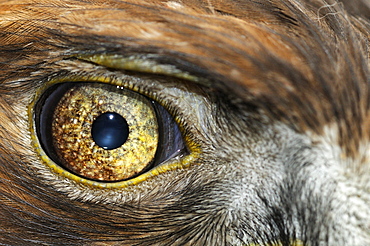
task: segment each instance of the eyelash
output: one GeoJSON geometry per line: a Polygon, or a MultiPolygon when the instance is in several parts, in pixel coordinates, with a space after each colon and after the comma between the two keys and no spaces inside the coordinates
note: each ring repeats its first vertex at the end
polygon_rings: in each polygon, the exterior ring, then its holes
{"type": "Polygon", "coordinates": [[[29,108],[29,112],[31,124],[31,138],[39,156],[44,163],[56,173],[60,176],[76,181],[81,184],[101,188],[121,188],[137,184],[149,178],[174,169],[182,168],[193,162],[196,157],[197,159],[201,151],[199,145],[187,133],[187,129],[182,118],[177,113],[176,106],[171,105],[171,101],[163,98],[165,97],[159,98],[158,93],[156,93],[145,86],[140,86],[134,83],[136,80],[121,80],[116,77],[95,77],[87,75],[81,75],[77,76],[67,76],[47,82],[43,87],[39,89],[34,99],[29,108]],[[103,83],[135,91],[156,101],[164,107],[170,114],[175,115],[174,119],[180,128],[186,147],[188,151],[187,155],[181,156],[168,156],[168,160],[163,159],[158,162],[165,162],[134,178],[128,180],[108,183],[99,182],[82,178],[61,168],[48,157],[42,147],[37,136],[36,127],[34,123],[35,117],[35,105],[45,91],[53,85],[68,82],[66,81],[74,83],[78,81],[94,83],[103,83]]]}

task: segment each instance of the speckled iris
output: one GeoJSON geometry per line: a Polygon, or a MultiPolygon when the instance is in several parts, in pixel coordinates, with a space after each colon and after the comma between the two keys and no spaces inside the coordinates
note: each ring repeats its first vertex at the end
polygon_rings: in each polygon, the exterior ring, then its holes
{"type": "Polygon", "coordinates": [[[107,112],[102,114],[96,118],[92,125],[92,137],[96,144],[104,149],[109,150],[115,149],[123,145],[126,141],[128,137],[129,132],[129,128],[127,122],[122,116],[117,113],[113,112],[107,112]]]}
{"type": "MultiPolygon", "coordinates": [[[[94,180],[107,181],[119,181],[133,177],[152,165],[156,153],[159,139],[158,124],[155,111],[150,100],[139,94],[129,90],[114,87],[110,85],[87,83],[80,83],[75,86],[71,85],[64,90],[60,99],[56,102],[54,107],[49,106],[53,112],[53,117],[49,120],[53,148],[50,152],[62,167],[80,176],[94,180]]],[[[52,101],[45,103],[53,105],[52,101]]],[[[52,94],[49,98],[54,98],[52,94]]]]}

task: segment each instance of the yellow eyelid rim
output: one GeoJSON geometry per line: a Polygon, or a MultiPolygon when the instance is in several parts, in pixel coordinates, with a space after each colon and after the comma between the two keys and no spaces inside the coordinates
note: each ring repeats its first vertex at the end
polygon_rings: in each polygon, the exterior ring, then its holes
{"type": "Polygon", "coordinates": [[[179,69],[175,66],[167,64],[160,64],[153,60],[143,57],[139,55],[125,56],[113,54],[96,54],[94,55],[77,55],[76,57],[81,60],[91,62],[111,68],[116,69],[133,71],[147,73],[163,75],[167,75],[173,77],[195,82],[199,82],[200,78],[183,71],[179,69]]]}
{"type": "MultiPolygon", "coordinates": [[[[264,246],[262,245],[267,246],[282,246],[283,244],[279,242],[278,243],[270,244],[262,244],[264,245],[258,244],[253,244],[255,243],[244,245],[247,246],[264,246]]],[[[303,246],[303,242],[299,240],[295,240],[291,242],[290,245],[293,246],[303,246]]]]}
{"type": "MultiPolygon", "coordinates": [[[[66,82],[97,82],[109,84],[126,88],[134,91],[138,91],[137,87],[131,88],[122,81],[117,78],[112,79],[104,76],[85,75],[77,76],[76,75],[69,77],[64,77],[46,82],[38,91],[30,104],[29,103],[28,112],[30,125],[31,139],[34,146],[41,160],[55,173],[78,183],[96,188],[103,188],[112,189],[123,188],[138,184],[150,178],[169,171],[188,167],[201,155],[201,150],[200,146],[187,136],[184,136],[186,144],[190,152],[188,155],[180,158],[175,158],[167,163],[158,166],[136,177],[129,180],[114,182],[97,181],[85,179],[66,170],[59,166],[48,157],[42,148],[37,136],[34,118],[34,110],[36,102],[39,100],[40,96],[46,89],[55,84],[66,82]]],[[[182,128],[181,124],[175,116],[174,119],[179,125],[180,129],[182,128]]],[[[174,76],[177,77],[181,76],[174,76]]]]}

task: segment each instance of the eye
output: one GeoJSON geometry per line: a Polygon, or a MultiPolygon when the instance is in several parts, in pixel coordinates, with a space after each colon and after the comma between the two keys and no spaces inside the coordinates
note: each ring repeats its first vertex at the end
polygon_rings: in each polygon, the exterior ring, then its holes
{"type": "Polygon", "coordinates": [[[97,83],[69,82],[54,85],[44,91],[35,105],[35,125],[38,141],[48,158],[65,172],[69,172],[83,179],[105,182],[114,182],[131,179],[140,175],[172,158],[187,155],[187,149],[182,137],[180,129],[167,110],[149,98],[131,90],[109,84],[97,83]]]}

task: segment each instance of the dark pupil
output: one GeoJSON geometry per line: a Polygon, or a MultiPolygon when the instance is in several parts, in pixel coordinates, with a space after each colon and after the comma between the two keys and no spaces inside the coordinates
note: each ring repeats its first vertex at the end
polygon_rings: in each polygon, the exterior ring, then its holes
{"type": "Polygon", "coordinates": [[[129,133],[129,128],[127,123],[125,119],[120,115],[116,113],[112,112],[106,112],[97,117],[92,126],[92,135],[93,139],[97,145],[107,150],[111,150],[119,147],[125,143],[128,137],[129,133]]]}

